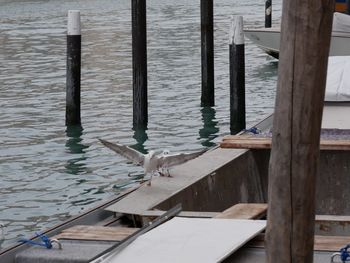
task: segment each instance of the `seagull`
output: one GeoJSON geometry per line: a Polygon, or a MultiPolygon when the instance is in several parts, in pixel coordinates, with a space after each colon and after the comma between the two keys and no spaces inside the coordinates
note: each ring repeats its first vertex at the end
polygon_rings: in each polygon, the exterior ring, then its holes
{"type": "Polygon", "coordinates": [[[102,139],[99,139],[102,144],[124,157],[130,160],[137,165],[143,166],[145,176],[150,172],[151,176],[148,185],[152,185],[151,184],[152,177],[155,172],[163,176],[165,175],[164,170],[166,170],[169,177],[171,177],[168,168],[177,165],[184,163],[199,156],[203,154],[207,150],[198,151],[200,152],[189,153],[169,154],[169,150],[165,150],[160,154],[156,154],[156,152],[152,150],[147,153],[149,154],[143,154],[138,151],[131,148],[125,145],[117,143],[112,143],[102,139]]]}

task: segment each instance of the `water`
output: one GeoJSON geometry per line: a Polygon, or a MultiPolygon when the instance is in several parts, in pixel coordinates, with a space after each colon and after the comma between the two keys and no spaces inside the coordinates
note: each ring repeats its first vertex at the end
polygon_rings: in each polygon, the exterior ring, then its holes
{"type": "MultiPolygon", "coordinates": [[[[216,107],[200,108],[200,30],[199,1],[148,0],[148,60],[149,82],[149,121],[148,130],[132,131],[132,96],[130,0],[54,0],[20,1],[0,0],[0,7],[0,144],[0,220],[5,226],[5,240],[0,241],[2,248],[12,245],[22,236],[30,236],[35,231],[44,229],[90,207],[136,182],[142,170],[102,146],[97,139],[102,138],[134,146],[144,152],[153,149],[166,148],[173,152],[197,150],[215,145],[219,137],[229,133],[229,114],[228,41],[230,15],[244,15],[246,26],[259,27],[264,25],[264,0],[233,1],[229,0],[215,1],[215,59],[216,107]],[[81,9],[82,31],[82,128],[76,127],[66,129],[64,124],[65,106],[65,82],[66,14],[69,9],[81,9]]],[[[250,125],[272,111],[276,84],[277,62],[246,41],[246,52],[247,120],[250,125]]],[[[274,24],[279,22],[281,1],[274,1],[274,24]]]]}

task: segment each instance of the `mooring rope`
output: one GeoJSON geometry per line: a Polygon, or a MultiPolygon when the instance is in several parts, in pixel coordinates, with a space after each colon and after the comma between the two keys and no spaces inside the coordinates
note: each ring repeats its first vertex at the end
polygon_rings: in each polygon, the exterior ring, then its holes
{"type": "Polygon", "coordinates": [[[48,249],[50,249],[54,246],[51,244],[56,243],[57,243],[60,249],[62,248],[61,244],[58,240],[54,239],[51,239],[47,236],[43,234],[36,232],[35,231],[36,237],[34,238],[40,238],[41,240],[41,242],[37,241],[35,241],[28,239],[21,239],[17,242],[22,242],[23,244],[27,243],[28,244],[40,246],[45,247],[48,249]]]}
{"type": "Polygon", "coordinates": [[[334,262],[334,258],[338,256],[339,256],[341,260],[343,263],[348,262],[350,261],[350,253],[348,251],[349,247],[350,249],[350,244],[346,245],[345,247],[341,248],[339,252],[335,253],[331,256],[331,263],[334,262]]]}

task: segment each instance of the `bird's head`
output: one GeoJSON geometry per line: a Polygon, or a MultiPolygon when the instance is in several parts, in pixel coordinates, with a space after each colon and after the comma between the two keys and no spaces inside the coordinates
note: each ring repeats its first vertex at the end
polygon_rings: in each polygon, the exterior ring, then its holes
{"type": "Polygon", "coordinates": [[[169,155],[170,151],[168,149],[164,149],[162,153],[164,155],[169,155]]]}

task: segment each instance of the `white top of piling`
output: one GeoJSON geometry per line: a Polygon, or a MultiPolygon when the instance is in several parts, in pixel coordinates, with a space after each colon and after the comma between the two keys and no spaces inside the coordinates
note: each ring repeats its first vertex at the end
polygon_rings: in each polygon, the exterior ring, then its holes
{"type": "Polygon", "coordinates": [[[240,45],[244,44],[244,40],[243,23],[243,17],[241,16],[233,16],[231,20],[231,24],[229,36],[229,44],[240,45]]]}
{"type": "Polygon", "coordinates": [[[68,22],[67,31],[67,35],[81,35],[80,17],[80,11],[78,10],[69,10],[68,13],[68,22]]]}

